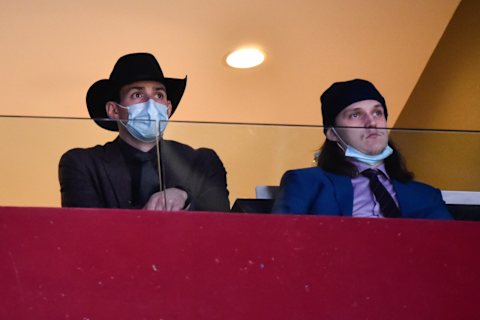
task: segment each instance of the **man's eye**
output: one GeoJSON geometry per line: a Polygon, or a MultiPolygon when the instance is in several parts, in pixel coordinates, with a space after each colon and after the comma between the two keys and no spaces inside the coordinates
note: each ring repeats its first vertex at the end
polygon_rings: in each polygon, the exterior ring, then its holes
{"type": "Polygon", "coordinates": [[[138,92],[137,93],[133,93],[132,98],[142,98],[143,96],[143,94],[138,92]]]}
{"type": "Polygon", "coordinates": [[[359,117],[359,113],[352,113],[351,115],[350,113],[350,118],[358,118],[359,117]]]}

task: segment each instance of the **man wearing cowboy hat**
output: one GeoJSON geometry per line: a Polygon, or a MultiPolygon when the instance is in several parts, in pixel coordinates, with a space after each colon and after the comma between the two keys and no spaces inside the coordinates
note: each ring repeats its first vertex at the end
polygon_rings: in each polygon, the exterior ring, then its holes
{"type": "Polygon", "coordinates": [[[348,81],[335,83],[322,94],[321,100],[324,129],[327,138],[321,149],[317,167],[287,171],[282,178],[280,189],[273,208],[273,212],[280,213],[314,214],[378,218],[382,217],[407,218],[452,219],[442,198],[440,190],[413,180],[413,174],[407,170],[403,158],[389,137],[386,129],[387,119],[387,108],[384,98],[371,82],[359,78],[348,81]]]}
{"type": "Polygon", "coordinates": [[[115,140],[104,145],[85,149],[72,149],[62,156],[59,166],[59,177],[61,189],[62,207],[130,208],[141,208],[151,210],[174,210],[229,211],[229,203],[225,169],[220,159],[214,151],[206,148],[194,149],[178,142],[159,139],[169,118],[175,111],[183,95],[186,85],[186,79],[166,78],[154,56],[147,53],[136,53],[123,56],[117,61],[109,78],[95,82],[88,90],[86,100],[90,117],[101,127],[107,130],[118,131],[119,135],[115,140]],[[160,160],[157,156],[157,142],[160,150],[160,160]]]}

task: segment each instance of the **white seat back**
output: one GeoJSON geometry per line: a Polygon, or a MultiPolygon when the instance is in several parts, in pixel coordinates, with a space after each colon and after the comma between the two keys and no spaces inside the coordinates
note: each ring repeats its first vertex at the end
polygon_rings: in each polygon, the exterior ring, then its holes
{"type": "MultiPolygon", "coordinates": [[[[446,204],[452,204],[475,205],[480,205],[480,192],[472,191],[463,191],[441,190],[442,196],[446,204]]],[[[260,185],[255,187],[256,199],[274,199],[278,192],[280,186],[274,186],[260,185]]]]}
{"type": "Polygon", "coordinates": [[[278,192],[279,188],[279,186],[274,186],[258,185],[260,186],[256,186],[255,190],[257,199],[274,199],[276,196],[278,192]]]}
{"type": "Polygon", "coordinates": [[[470,191],[458,191],[442,190],[441,192],[443,198],[447,205],[448,204],[452,204],[473,205],[480,205],[480,192],[470,191]]]}

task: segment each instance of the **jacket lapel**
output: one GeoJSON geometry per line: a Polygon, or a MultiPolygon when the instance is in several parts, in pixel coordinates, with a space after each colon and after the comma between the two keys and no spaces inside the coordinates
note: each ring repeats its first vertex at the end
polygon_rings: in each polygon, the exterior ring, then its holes
{"type": "Polygon", "coordinates": [[[326,174],[331,181],[333,185],[336,197],[336,199],[331,200],[337,202],[342,216],[352,216],[353,206],[353,188],[350,177],[326,172],[326,174]]]}
{"type": "Polygon", "coordinates": [[[169,140],[161,140],[160,142],[161,164],[163,185],[167,188],[185,185],[189,178],[189,174],[192,168],[192,159],[184,156],[179,151],[178,145],[173,143],[169,140]]]}
{"type": "Polygon", "coordinates": [[[111,185],[111,189],[115,197],[116,202],[120,208],[127,208],[131,207],[131,179],[129,170],[120,150],[118,138],[105,146],[103,157],[103,167],[111,185]]]}
{"type": "Polygon", "coordinates": [[[394,179],[392,179],[392,184],[394,188],[400,211],[403,217],[405,212],[411,212],[410,203],[408,200],[412,195],[408,188],[403,184],[399,182],[394,179]]]}

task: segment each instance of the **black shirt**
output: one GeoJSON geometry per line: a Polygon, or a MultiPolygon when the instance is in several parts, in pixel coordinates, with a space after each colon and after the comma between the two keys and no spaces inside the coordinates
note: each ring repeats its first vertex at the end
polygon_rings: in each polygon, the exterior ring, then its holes
{"type": "MultiPolygon", "coordinates": [[[[141,208],[146,204],[140,202],[139,196],[140,184],[140,177],[141,163],[139,160],[139,158],[147,157],[154,167],[156,172],[156,176],[158,177],[158,169],[157,152],[157,148],[152,148],[149,152],[144,152],[135,148],[124,141],[120,137],[119,144],[121,153],[124,158],[128,168],[129,173],[131,177],[131,195],[130,202],[133,208],[141,208]]],[[[160,192],[160,183],[158,183],[158,187],[156,189],[160,192]]]]}

